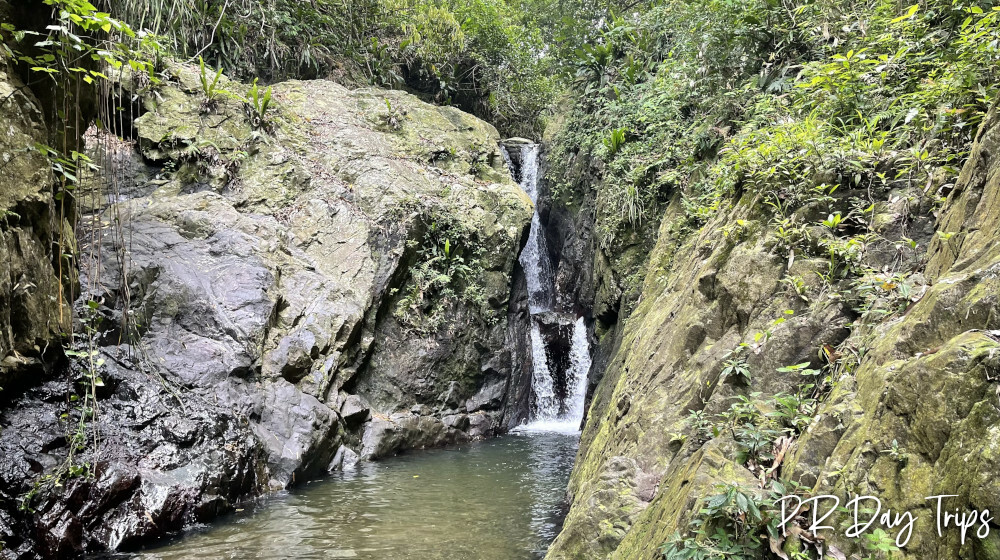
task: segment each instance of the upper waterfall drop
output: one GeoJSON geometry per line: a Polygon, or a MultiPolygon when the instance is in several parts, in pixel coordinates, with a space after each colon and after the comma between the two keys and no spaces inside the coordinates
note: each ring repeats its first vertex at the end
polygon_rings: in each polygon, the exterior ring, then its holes
{"type": "Polygon", "coordinates": [[[591,358],[586,324],[583,317],[560,312],[557,308],[556,287],[538,207],[539,191],[539,145],[524,141],[509,145],[502,145],[502,152],[513,176],[535,205],[527,242],[518,258],[526,277],[530,318],[530,346],[532,361],[531,413],[528,423],[518,428],[523,431],[543,431],[578,432],[584,415],[584,408],[591,358]]]}
{"type": "MultiPolygon", "coordinates": [[[[525,144],[520,146],[520,152],[518,156],[520,177],[515,177],[535,206],[527,242],[519,258],[520,263],[525,271],[528,290],[530,313],[535,314],[552,309],[554,302],[554,285],[544,233],[542,229],[538,207],[538,158],[539,146],[535,144],[525,144]]],[[[505,156],[513,172],[514,168],[506,148],[504,148],[505,156]]]]}

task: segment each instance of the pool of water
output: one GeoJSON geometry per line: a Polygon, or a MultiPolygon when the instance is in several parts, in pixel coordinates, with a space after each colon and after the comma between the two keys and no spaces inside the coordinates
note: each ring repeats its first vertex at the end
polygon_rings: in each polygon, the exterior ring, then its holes
{"type": "Polygon", "coordinates": [[[578,433],[524,432],[453,448],[415,452],[381,462],[359,465],[355,472],[342,473],[299,487],[205,528],[195,529],[173,542],[135,554],[133,558],[148,560],[173,560],[203,558],[236,559],[319,559],[352,558],[370,560],[418,559],[423,560],[525,560],[541,558],[558,531],[562,516],[565,490],[578,443],[578,433]]]}

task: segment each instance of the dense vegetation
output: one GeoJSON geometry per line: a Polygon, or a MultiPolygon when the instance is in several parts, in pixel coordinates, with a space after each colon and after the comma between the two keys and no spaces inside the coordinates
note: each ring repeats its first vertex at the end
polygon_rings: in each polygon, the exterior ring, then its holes
{"type": "MultiPolygon", "coordinates": [[[[440,103],[454,103],[494,123],[505,134],[539,136],[547,120],[556,119],[550,159],[560,201],[579,202],[592,181],[570,171],[580,154],[604,161],[596,198],[598,238],[605,249],[653,240],[659,217],[674,194],[681,193],[688,226],[697,226],[726,203],[749,193],[785,218],[797,208],[827,198],[838,188],[890,189],[920,184],[931,203],[939,203],[952,185],[983,113],[995,99],[998,12],[992,3],[937,0],[906,6],[886,0],[754,1],[750,2],[663,0],[633,3],[623,10],[600,0],[264,0],[108,1],[104,13],[86,1],[48,0],[67,25],[51,28],[45,41],[7,26],[13,56],[46,74],[55,72],[68,48],[93,53],[96,65],[62,64],[68,75],[86,74],[91,83],[103,75],[95,65],[119,66],[125,61],[146,72],[142,57],[198,60],[246,81],[328,77],[350,83],[410,88],[440,103]]],[[[864,206],[841,213],[836,230],[864,220],[864,206]]],[[[790,247],[803,236],[794,223],[778,223],[790,247]]]]}
{"type": "Polygon", "coordinates": [[[490,121],[509,134],[537,134],[541,125],[539,117],[550,101],[554,88],[543,36],[531,16],[531,7],[517,0],[227,0],[145,1],[112,0],[111,12],[136,29],[148,29],[161,36],[164,45],[182,57],[202,56],[212,65],[223,68],[234,77],[249,81],[256,76],[266,81],[294,78],[328,77],[353,85],[367,84],[410,88],[440,103],[453,103],[490,121]]]}
{"type": "MultiPolygon", "coordinates": [[[[5,54],[40,79],[55,79],[60,92],[107,86],[106,68],[129,67],[155,82],[155,60],[164,56],[202,62],[202,85],[210,103],[222,70],[256,84],[244,99],[263,128],[270,92],[257,84],[292,78],[330,78],[350,84],[407,88],[437,102],[460,106],[495,124],[506,135],[540,136],[548,123],[550,177],[557,205],[595,205],[595,235],[635,299],[664,212],[675,214],[668,233],[680,243],[705,222],[742,203],[749,219],[732,222],[723,232],[736,239],[753,233],[773,237],[773,251],[792,261],[801,254],[829,259],[823,276],[825,296],[849,298],[862,329],[864,321],[896,314],[910,302],[907,277],[920,269],[911,263],[918,240],[880,237],[880,208],[894,197],[912,199],[907,207],[933,216],[953,187],[981,120],[997,99],[1000,8],[991,0],[931,0],[907,6],[890,0],[658,0],[617,7],[599,0],[110,0],[105,13],[84,0],[46,0],[60,23],[43,33],[4,25],[5,54]],[[864,254],[881,243],[908,257],[890,270],[875,270],[864,254]]],[[[799,395],[746,396],[717,418],[692,417],[689,424],[706,440],[731,431],[748,464],[759,464],[783,437],[786,448],[799,435],[830,386],[829,373],[799,365],[789,371],[812,377],[799,395]]],[[[726,486],[701,509],[689,534],[679,534],[662,549],[667,558],[760,557],[775,523],[764,507],[786,488],[775,479],[767,493],[726,486]]],[[[416,328],[433,328],[432,294],[454,297],[460,283],[463,296],[479,303],[483,296],[464,284],[476,274],[473,251],[465,255],[451,244],[452,232],[430,229],[414,273],[415,289],[403,295],[396,313],[415,316],[416,328]]],[[[78,134],[82,96],[55,110],[67,123],[57,147],[37,146],[51,161],[64,194],[75,189],[77,169],[90,163],[65,136],[78,134]]],[[[92,368],[82,376],[92,388],[81,404],[80,423],[92,413],[98,379],[92,368]]],[[[722,373],[750,384],[751,374],[737,352],[722,373]]],[[[785,277],[788,289],[808,300],[803,278],[785,277]]],[[[86,336],[77,351],[92,359],[86,336]]],[[[873,541],[865,548],[885,552],[886,543],[873,541]]],[[[63,474],[75,474],[71,456],[63,474]]]]}
{"type": "MultiPolygon", "coordinates": [[[[997,102],[998,9],[993,2],[929,1],[910,6],[884,0],[793,2],[777,0],[688,2],[667,0],[623,17],[603,19],[598,36],[585,43],[563,62],[574,68],[574,80],[551,130],[550,179],[558,182],[555,195],[566,205],[596,205],[595,235],[626,290],[625,311],[639,296],[642,281],[665,280],[670,258],[647,262],[658,233],[681,247],[707,223],[732,241],[764,239],[773,255],[788,259],[814,258],[828,263],[816,278],[784,277],[788,292],[806,302],[835,301],[850,309],[852,337],[846,348],[818,348],[822,371],[804,363],[777,370],[804,376],[797,395],[752,393],[751,373],[741,351],[764,343],[770,333],[760,333],[730,356],[722,373],[748,389],[729,410],[713,418],[692,411],[685,437],[731,438],[744,455],[738,461],[760,479],[759,487],[720,486],[717,494],[700,501],[687,531],[677,533],[661,548],[666,559],[763,558],[780,549],[773,499],[797,488],[780,478],[779,457],[792,447],[840,375],[850,375],[865,353],[873,325],[902,313],[911,302],[911,290],[922,269],[928,238],[920,229],[893,228],[889,205],[932,220],[954,186],[984,115],[997,102]],[[728,225],[719,216],[735,216],[728,225]]],[[[886,557],[896,546],[880,531],[860,543],[871,558],[886,557]]],[[[894,442],[883,454],[904,460],[906,453],[894,442]]]]}
{"type": "MultiPolygon", "coordinates": [[[[903,6],[891,1],[745,2],[713,1],[705,3],[667,0],[633,17],[604,19],[599,38],[580,47],[568,62],[577,69],[567,120],[554,140],[552,176],[565,178],[559,192],[567,200],[583,193],[568,169],[577,153],[591,154],[606,161],[603,184],[598,193],[598,232],[604,246],[615,247],[650,220],[654,231],[659,216],[674,193],[683,193],[683,207],[691,225],[701,224],[724,204],[748,192],[785,216],[807,203],[827,196],[838,187],[888,190],[904,185],[924,185],[925,194],[939,201],[952,185],[981,118],[996,96],[997,12],[990,2],[969,4],[947,0],[903,6]]],[[[842,219],[861,219],[859,213],[843,213],[842,219]]]]}

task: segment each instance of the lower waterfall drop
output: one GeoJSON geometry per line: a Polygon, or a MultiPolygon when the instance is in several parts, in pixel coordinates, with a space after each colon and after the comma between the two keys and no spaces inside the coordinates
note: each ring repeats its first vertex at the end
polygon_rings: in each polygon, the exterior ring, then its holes
{"type": "Polygon", "coordinates": [[[566,413],[567,419],[579,426],[583,419],[585,412],[584,408],[588,381],[588,376],[591,365],[590,347],[587,335],[587,328],[583,317],[579,317],[574,324],[570,353],[570,361],[571,365],[567,377],[567,385],[570,391],[567,397],[570,406],[566,413]]]}
{"type": "Polygon", "coordinates": [[[538,145],[522,141],[502,146],[504,157],[515,179],[536,206],[532,219],[529,237],[519,259],[524,270],[527,284],[530,319],[530,347],[533,366],[530,415],[527,422],[517,429],[521,431],[578,432],[585,412],[584,407],[591,359],[586,323],[583,317],[554,310],[557,299],[545,237],[537,207],[538,199],[538,145]]]}

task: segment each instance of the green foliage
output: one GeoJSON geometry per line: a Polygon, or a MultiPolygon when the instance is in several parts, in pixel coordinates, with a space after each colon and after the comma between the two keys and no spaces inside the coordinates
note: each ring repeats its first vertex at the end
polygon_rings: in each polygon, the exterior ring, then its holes
{"type": "Polygon", "coordinates": [[[900,446],[897,440],[893,439],[889,448],[882,451],[883,454],[887,454],[893,459],[904,464],[908,461],[908,455],[900,446]]]}
{"type": "Polygon", "coordinates": [[[839,211],[838,213],[829,215],[828,218],[822,221],[822,224],[832,230],[836,230],[840,228],[843,223],[843,219],[839,211]]]}
{"type": "Polygon", "coordinates": [[[219,82],[224,70],[220,67],[213,73],[207,69],[204,59],[199,56],[200,81],[201,87],[206,99],[202,108],[209,109],[214,108],[215,105],[222,96],[229,94],[228,91],[219,87],[219,82]]]}
{"type": "Polygon", "coordinates": [[[720,377],[720,383],[731,376],[736,376],[742,381],[747,384],[751,383],[752,378],[749,366],[746,360],[740,357],[728,359],[724,362],[720,377]]]}
{"type": "Polygon", "coordinates": [[[879,528],[863,535],[864,539],[862,545],[868,552],[874,555],[868,556],[866,560],[873,560],[876,558],[889,558],[891,553],[901,550],[895,545],[895,539],[883,529],[879,528]]]}
{"type": "Polygon", "coordinates": [[[289,78],[331,78],[350,84],[368,83],[393,87],[405,85],[440,103],[452,103],[494,123],[507,134],[540,135],[542,113],[552,99],[554,81],[540,31],[513,0],[232,0],[228,2],[206,2],[202,0],[113,0],[111,10],[136,27],[163,35],[172,49],[186,58],[203,56],[215,66],[228,68],[233,77],[246,80],[259,76],[265,82],[289,78]]]}
{"type": "Polygon", "coordinates": [[[93,476],[92,464],[88,461],[81,461],[79,457],[89,444],[94,451],[99,447],[99,434],[95,425],[99,414],[97,390],[105,385],[101,375],[105,362],[101,357],[97,341],[101,319],[98,312],[99,304],[95,301],[88,301],[81,317],[83,332],[77,333],[72,343],[64,347],[64,353],[72,362],[79,390],[70,394],[68,410],[60,415],[59,419],[67,429],[67,455],[55,468],[39,477],[30,490],[19,498],[19,509],[32,512],[35,501],[43,495],[61,488],[68,479],[93,476]]]}
{"type": "Polygon", "coordinates": [[[770,483],[767,490],[751,489],[733,483],[721,484],[716,487],[717,494],[705,498],[700,509],[690,523],[689,537],[676,532],[661,548],[662,557],[666,560],[716,560],[721,559],[744,560],[755,560],[772,557],[769,543],[780,543],[780,520],[775,507],[776,500],[786,493],[786,485],[775,480],[770,483]]]}
{"type": "Polygon", "coordinates": [[[258,85],[258,80],[255,78],[244,103],[248,119],[252,127],[256,129],[267,128],[268,126],[267,112],[271,104],[272,96],[272,89],[270,85],[262,92],[258,85]]]}
{"type": "Polygon", "coordinates": [[[110,79],[105,73],[108,69],[117,70],[126,65],[139,72],[151,72],[152,65],[140,57],[132,45],[138,46],[138,37],[130,27],[107,13],[99,11],[95,6],[86,0],[44,0],[45,4],[54,7],[58,23],[47,27],[48,33],[44,34],[36,31],[15,29],[12,24],[3,24],[0,36],[12,38],[14,46],[4,43],[0,55],[26,65],[33,73],[49,75],[55,81],[69,77],[76,78],[88,86],[94,85],[97,81],[110,79]],[[122,41],[108,39],[108,34],[123,37],[122,41]]]}
{"type": "Polygon", "coordinates": [[[686,421],[688,426],[702,441],[706,441],[712,438],[716,435],[711,422],[703,410],[691,410],[686,421]]]}
{"type": "Polygon", "coordinates": [[[901,273],[891,274],[869,271],[852,282],[849,301],[853,303],[853,308],[860,316],[861,320],[873,319],[882,320],[896,313],[902,313],[913,300],[913,288],[907,275],[901,273]]]}
{"type": "MultiPolygon", "coordinates": [[[[801,252],[808,246],[807,224],[793,214],[804,206],[823,205],[824,226],[838,236],[853,230],[865,217],[834,206],[833,191],[866,191],[870,199],[886,198],[893,189],[914,188],[936,197],[953,185],[984,112],[995,99],[1000,69],[994,62],[999,45],[998,12],[992,1],[976,4],[938,0],[912,8],[884,0],[865,3],[849,0],[802,4],[664,1],[619,17],[607,17],[566,60],[575,77],[576,98],[554,141],[550,177],[568,177],[575,153],[589,153],[609,159],[598,189],[597,235],[605,248],[621,247],[641,225],[624,207],[639,202],[644,214],[659,215],[671,200],[680,199],[689,223],[680,233],[709,221],[731,202],[748,195],[745,203],[775,209],[779,239],[776,249],[801,252]],[[628,143],[613,149],[607,130],[628,129],[628,143]]],[[[838,259],[833,277],[862,273],[859,261],[868,243],[857,239],[824,248],[838,259]]],[[[572,182],[557,184],[556,194],[568,200],[576,195],[572,182]]]]}
{"type": "Polygon", "coordinates": [[[613,130],[609,134],[609,136],[604,139],[604,144],[607,150],[608,156],[613,156],[618,153],[621,147],[625,143],[626,133],[626,128],[618,128],[613,130]]]}
{"type": "Polygon", "coordinates": [[[496,313],[490,306],[480,284],[485,273],[481,262],[483,248],[476,243],[476,234],[466,229],[457,221],[442,219],[427,223],[420,243],[412,240],[408,245],[414,250],[416,261],[409,269],[409,277],[403,287],[393,289],[393,294],[401,294],[395,304],[394,314],[396,318],[419,333],[431,333],[441,326],[446,314],[459,301],[478,309],[478,315],[492,321],[496,319],[496,313]]]}
{"type": "Polygon", "coordinates": [[[97,167],[87,155],[72,150],[68,155],[64,155],[59,151],[40,143],[36,143],[34,148],[49,160],[51,168],[61,186],[61,190],[55,193],[56,200],[62,200],[68,193],[72,193],[78,186],[81,174],[86,171],[97,171],[97,167]]]}
{"type": "Polygon", "coordinates": [[[380,117],[384,126],[390,130],[397,131],[403,128],[403,119],[406,113],[404,111],[394,107],[388,98],[385,98],[385,102],[387,110],[385,114],[380,117]]]}
{"type": "Polygon", "coordinates": [[[803,278],[799,276],[786,275],[782,278],[782,282],[788,286],[799,298],[806,302],[809,302],[808,291],[808,287],[803,278]]]}

